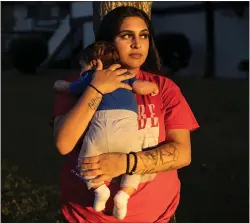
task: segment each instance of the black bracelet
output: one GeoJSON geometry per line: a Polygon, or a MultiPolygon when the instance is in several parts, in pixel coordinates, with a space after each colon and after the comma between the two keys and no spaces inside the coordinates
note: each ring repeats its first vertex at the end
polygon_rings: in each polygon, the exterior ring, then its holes
{"type": "Polygon", "coordinates": [[[130,173],[128,174],[131,175],[135,174],[135,172],[137,168],[137,163],[138,159],[137,158],[137,154],[135,152],[131,152],[127,155],[132,154],[134,157],[134,165],[130,173]]]}
{"type": "Polygon", "coordinates": [[[127,163],[126,170],[126,174],[129,174],[130,160],[129,154],[126,154],[126,159],[127,163]]]}
{"type": "Polygon", "coordinates": [[[94,89],[99,93],[102,95],[104,94],[91,84],[87,84],[94,89]]]}

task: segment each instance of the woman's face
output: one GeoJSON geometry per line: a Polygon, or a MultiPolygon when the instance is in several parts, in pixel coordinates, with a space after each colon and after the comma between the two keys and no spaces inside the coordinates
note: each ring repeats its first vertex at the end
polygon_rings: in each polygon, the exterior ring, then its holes
{"type": "Polygon", "coordinates": [[[117,36],[115,37],[114,42],[115,47],[119,55],[122,66],[127,69],[131,71],[137,71],[145,61],[147,57],[149,48],[149,31],[146,24],[142,18],[138,17],[126,17],[121,24],[119,32],[117,36]]]}

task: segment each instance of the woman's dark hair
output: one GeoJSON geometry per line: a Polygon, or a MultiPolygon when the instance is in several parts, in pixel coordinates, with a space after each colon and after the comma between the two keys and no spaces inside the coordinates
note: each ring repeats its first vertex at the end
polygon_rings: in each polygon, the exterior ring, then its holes
{"type": "Polygon", "coordinates": [[[139,17],[144,20],[148,29],[150,34],[149,39],[149,48],[148,55],[145,62],[144,63],[141,68],[141,69],[145,71],[150,72],[157,74],[162,75],[162,71],[160,58],[158,52],[158,51],[154,42],[154,32],[153,27],[149,18],[145,12],[141,10],[134,7],[124,6],[120,7],[118,7],[109,12],[104,18],[101,24],[97,34],[96,37],[96,41],[113,41],[115,37],[119,32],[119,30],[124,18],[129,17],[139,17]]]}

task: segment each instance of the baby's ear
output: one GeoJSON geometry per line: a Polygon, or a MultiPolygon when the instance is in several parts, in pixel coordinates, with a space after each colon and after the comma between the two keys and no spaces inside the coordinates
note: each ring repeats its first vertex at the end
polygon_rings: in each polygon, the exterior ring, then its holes
{"type": "Polygon", "coordinates": [[[93,59],[90,63],[90,66],[94,66],[93,63],[93,59]]]}
{"type": "Polygon", "coordinates": [[[93,60],[90,62],[91,70],[96,70],[97,61],[96,60],[93,60]]]}

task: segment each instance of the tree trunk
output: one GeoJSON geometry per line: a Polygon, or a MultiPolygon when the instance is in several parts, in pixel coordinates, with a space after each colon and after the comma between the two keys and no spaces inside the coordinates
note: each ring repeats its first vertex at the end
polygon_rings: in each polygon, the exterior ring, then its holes
{"type": "Polygon", "coordinates": [[[204,3],[205,11],[205,19],[206,39],[206,60],[205,69],[204,78],[213,78],[215,75],[215,54],[214,31],[214,12],[211,2],[206,2],[204,3]]]}
{"type": "Polygon", "coordinates": [[[146,1],[94,1],[92,2],[93,12],[93,27],[95,35],[96,36],[98,30],[101,23],[101,22],[106,14],[112,10],[118,7],[125,6],[132,6],[138,8],[142,10],[151,18],[151,14],[152,2],[150,1],[144,2],[146,1]]]}

